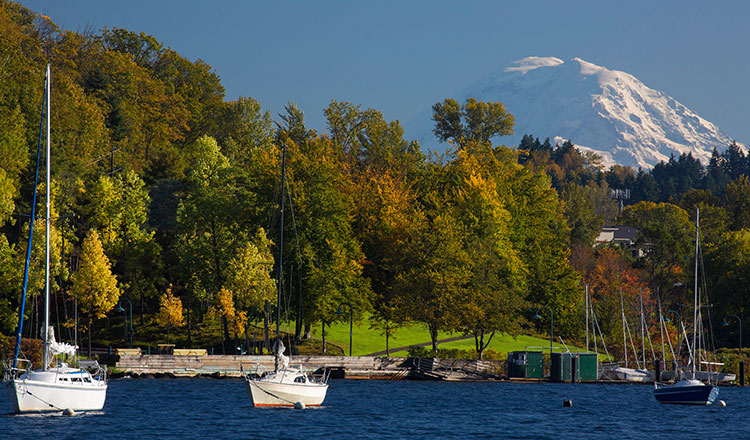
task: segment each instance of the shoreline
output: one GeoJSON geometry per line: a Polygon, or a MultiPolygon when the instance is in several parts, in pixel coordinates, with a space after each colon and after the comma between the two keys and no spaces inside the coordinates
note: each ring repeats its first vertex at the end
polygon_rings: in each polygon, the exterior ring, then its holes
{"type": "MultiPolygon", "coordinates": [[[[534,383],[571,383],[570,380],[562,381],[545,378],[528,378],[508,377],[506,360],[477,360],[364,356],[293,356],[289,365],[317,374],[330,371],[330,379],[387,380],[431,380],[444,381],[534,383]]],[[[176,379],[191,378],[221,379],[242,378],[242,370],[274,370],[274,359],[273,355],[181,355],[149,354],[145,355],[121,354],[100,356],[100,363],[108,365],[108,376],[112,379],[132,378],[176,379]]],[[[640,384],[653,386],[653,382],[635,382],[599,379],[573,382],[584,384],[640,384]]],[[[737,384],[727,383],[720,386],[738,386],[737,384]]]]}

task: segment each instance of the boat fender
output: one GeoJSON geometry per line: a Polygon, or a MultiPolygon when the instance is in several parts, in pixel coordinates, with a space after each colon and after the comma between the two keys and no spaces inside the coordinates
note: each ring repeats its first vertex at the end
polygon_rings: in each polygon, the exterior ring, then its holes
{"type": "Polygon", "coordinates": [[[74,410],[70,408],[66,408],[68,409],[63,410],[62,414],[66,416],[73,416],[76,414],[74,410]]]}
{"type": "Polygon", "coordinates": [[[717,404],[721,407],[725,407],[726,406],[726,402],[722,400],[718,400],[717,404]]]}
{"type": "Polygon", "coordinates": [[[572,407],[572,400],[568,399],[564,399],[563,403],[563,407],[572,407]]]}
{"type": "Polygon", "coordinates": [[[299,401],[295,403],[294,406],[295,409],[305,409],[305,404],[303,402],[299,401]]]}

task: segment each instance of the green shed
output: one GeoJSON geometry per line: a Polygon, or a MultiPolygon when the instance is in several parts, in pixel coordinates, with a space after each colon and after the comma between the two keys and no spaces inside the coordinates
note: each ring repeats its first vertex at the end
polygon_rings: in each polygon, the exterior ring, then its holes
{"type": "Polygon", "coordinates": [[[571,358],[572,354],[567,352],[553,352],[551,355],[551,362],[550,379],[556,381],[571,381],[571,358]]]}
{"type": "Polygon", "coordinates": [[[593,381],[598,379],[598,353],[578,353],[578,374],[577,380],[588,381],[593,381]]]}
{"type": "Polygon", "coordinates": [[[508,376],[518,378],[542,378],[543,362],[543,353],[539,351],[516,351],[508,353],[508,376]]]}
{"type": "Polygon", "coordinates": [[[551,376],[550,374],[551,379],[557,381],[571,381],[572,377],[571,365],[572,359],[576,359],[575,366],[575,381],[592,381],[598,379],[598,358],[596,353],[579,353],[561,352],[559,353],[552,353],[551,376]]]}

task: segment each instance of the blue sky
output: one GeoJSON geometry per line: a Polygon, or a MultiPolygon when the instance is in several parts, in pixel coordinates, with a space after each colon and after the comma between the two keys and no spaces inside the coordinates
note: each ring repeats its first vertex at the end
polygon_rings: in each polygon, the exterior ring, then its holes
{"type": "Polygon", "coordinates": [[[64,29],[79,31],[118,27],[149,34],[191,60],[202,59],[215,68],[230,100],[242,96],[254,97],[276,118],[287,101],[295,101],[305,113],[308,126],[320,130],[325,128],[323,109],[334,99],[380,110],[386,119],[408,122],[419,113],[489,73],[527,56],[554,56],[567,61],[575,56],[599,65],[633,74],[651,88],[662,90],[712,122],[735,140],[750,145],[750,56],[750,2],[744,1],[512,1],[325,1],[69,0],[20,0],[24,6],[49,16],[64,29]]]}

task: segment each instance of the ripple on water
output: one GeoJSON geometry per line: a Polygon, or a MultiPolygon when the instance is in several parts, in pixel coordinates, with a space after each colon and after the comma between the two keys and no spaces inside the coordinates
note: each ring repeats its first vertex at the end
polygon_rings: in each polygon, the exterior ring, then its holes
{"type": "Polygon", "coordinates": [[[728,407],[690,407],[659,405],[652,396],[652,387],[641,385],[536,384],[497,382],[454,383],[444,382],[332,380],[324,407],[305,410],[254,408],[250,403],[241,380],[185,379],[111,380],[106,404],[102,412],[63,417],[59,414],[11,415],[8,399],[0,400],[0,426],[5,432],[24,438],[82,438],[105,437],[109,439],[196,438],[212,440],[216,438],[362,439],[491,438],[529,439],[555,439],[569,437],[593,439],[620,439],[747,437],[750,427],[746,414],[750,409],[747,389],[725,387],[720,391],[728,407]],[[573,400],[572,408],[563,408],[563,399],[573,400]]]}

